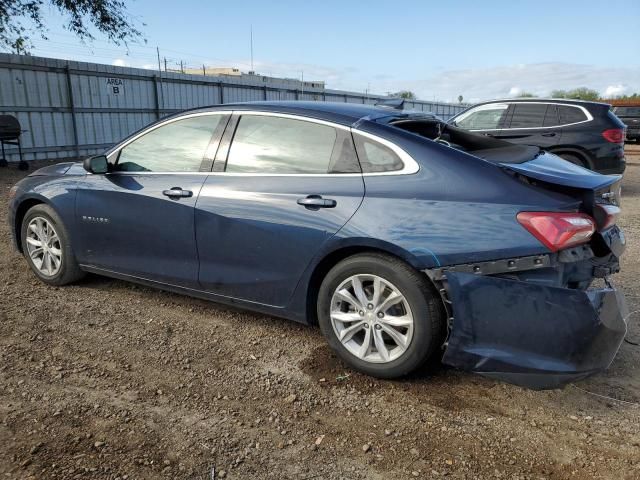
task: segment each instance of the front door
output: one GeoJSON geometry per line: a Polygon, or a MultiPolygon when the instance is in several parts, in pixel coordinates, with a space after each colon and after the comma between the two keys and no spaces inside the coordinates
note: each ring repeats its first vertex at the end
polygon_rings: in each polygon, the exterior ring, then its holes
{"type": "Polygon", "coordinates": [[[239,120],[226,160],[226,170],[208,176],[196,206],[196,234],[200,259],[200,281],[202,288],[219,295],[275,306],[286,305],[304,271],[325,242],[343,226],[359,207],[364,194],[364,185],[349,129],[293,117],[243,113],[239,120]]]}
{"type": "Polygon", "coordinates": [[[483,135],[495,137],[499,136],[502,130],[509,106],[507,103],[491,103],[487,104],[482,104],[467,111],[462,113],[453,120],[452,125],[483,135]]]}
{"type": "Polygon", "coordinates": [[[157,125],[126,142],[122,148],[109,155],[111,166],[110,173],[103,175],[87,175],[85,184],[78,191],[76,210],[79,228],[79,263],[174,285],[197,287],[198,260],[194,224],[194,206],[208,173],[207,160],[217,133],[223,128],[228,116],[220,114],[186,116],[157,125]]]}

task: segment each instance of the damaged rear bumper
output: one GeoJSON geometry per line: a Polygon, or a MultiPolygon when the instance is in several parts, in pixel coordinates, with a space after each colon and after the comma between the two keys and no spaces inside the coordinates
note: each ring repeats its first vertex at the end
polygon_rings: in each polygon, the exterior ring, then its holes
{"type": "Polygon", "coordinates": [[[614,358],[626,333],[627,308],[623,295],[613,288],[592,289],[588,290],[561,288],[540,284],[463,272],[450,272],[446,274],[446,291],[452,306],[453,320],[443,360],[448,365],[533,389],[556,388],[606,369],[614,358]]]}

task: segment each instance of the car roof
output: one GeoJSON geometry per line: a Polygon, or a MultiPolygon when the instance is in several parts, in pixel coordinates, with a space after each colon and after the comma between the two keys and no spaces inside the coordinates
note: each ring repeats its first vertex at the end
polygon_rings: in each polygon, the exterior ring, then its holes
{"type": "MultiPolygon", "coordinates": [[[[222,110],[253,111],[294,114],[319,119],[350,126],[363,119],[375,121],[388,118],[400,118],[412,116],[435,117],[432,113],[397,109],[381,106],[349,103],[314,101],[257,101],[254,102],[231,103],[193,109],[189,112],[196,112],[222,110]]],[[[180,115],[186,113],[181,111],[180,115]]]]}
{"type": "Polygon", "coordinates": [[[524,103],[528,102],[537,103],[547,103],[570,104],[585,106],[593,105],[594,106],[604,106],[609,107],[609,104],[601,102],[559,98],[546,98],[528,97],[526,98],[508,98],[492,100],[478,103],[473,105],[474,106],[496,103],[507,103],[519,102],[524,103]]]}

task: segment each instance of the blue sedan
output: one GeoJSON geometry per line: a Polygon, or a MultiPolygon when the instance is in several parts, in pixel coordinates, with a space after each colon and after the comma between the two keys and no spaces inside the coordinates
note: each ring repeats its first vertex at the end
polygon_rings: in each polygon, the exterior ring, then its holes
{"type": "Polygon", "coordinates": [[[620,198],[620,175],[603,176],[569,163],[536,147],[515,145],[446,125],[434,116],[382,106],[304,102],[260,102],[195,109],[166,118],[139,131],[105,153],[78,163],[64,163],[39,169],[11,189],[10,222],[16,245],[37,277],[47,284],[59,286],[80,280],[88,271],[320,326],[331,348],[352,368],[383,379],[406,375],[437,354],[446,364],[532,388],[553,388],[608,368],[626,334],[626,307],[623,297],[608,280],[618,269],[624,247],[624,236],[616,224],[620,198]],[[595,278],[602,279],[600,288],[591,287],[595,278]]]}

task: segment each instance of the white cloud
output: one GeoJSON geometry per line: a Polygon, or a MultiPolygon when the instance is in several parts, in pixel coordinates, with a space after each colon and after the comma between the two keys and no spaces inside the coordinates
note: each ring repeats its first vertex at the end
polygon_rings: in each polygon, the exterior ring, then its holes
{"type": "MultiPolygon", "coordinates": [[[[327,88],[364,92],[369,84],[372,94],[381,94],[403,90],[412,90],[420,99],[456,102],[458,95],[463,95],[465,102],[472,103],[484,100],[518,96],[524,91],[540,96],[548,96],[552,90],[585,87],[594,89],[607,97],[640,91],[640,67],[612,67],[556,62],[492,66],[480,68],[451,70],[438,70],[424,78],[412,78],[407,75],[401,77],[395,72],[386,71],[368,72],[355,67],[344,68],[293,62],[275,62],[258,60],[254,62],[254,70],[259,74],[300,79],[303,71],[305,80],[316,80],[325,81],[327,88]]],[[[202,62],[209,66],[234,66],[245,72],[250,70],[250,61],[246,59],[224,61],[216,60],[202,62]]],[[[124,66],[135,66],[152,69],[158,68],[147,62],[131,63],[120,58],[113,61],[113,65],[124,66]]]]}
{"type": "Polygon", "coordinates": [[[123,67],[128,66],[126,61],[122,59],[118,58],[118,59],[113,60],[112,65],[115,66],[123,67]]]}
{"type": "Polygon", "coordinates": [[[582,87],[592,88],[605,95],[622,87],[628,92],[640,91],[640,67],[606,67],[591,65],[563,63],[558,62],[533,64],[500,66],[471,69],[442,71],[420,80],[398,79],[387,81],[388,86],[384,89],[392,90],[407,89],[414,91],[419,98],[428,99],[434,98],[446,101],[455,101],[458,95],[463,95],[466,102],[473,102],[482,100],[512,96],[517,89],[541,96],[548,96],[552,90],[582,87]]]}
{"type": "Polygon", "coordinates": [[[628,87],[625,85],[620,84],[618,85],[610,85],[605,89],[604,96],[607,97],[614,97],[622,95],[628,93],[629,91],[628,87]]]}

